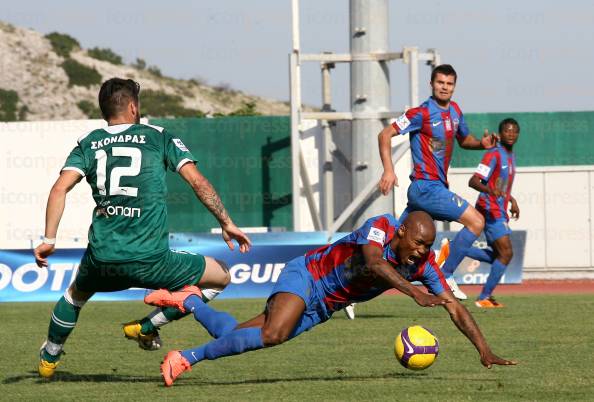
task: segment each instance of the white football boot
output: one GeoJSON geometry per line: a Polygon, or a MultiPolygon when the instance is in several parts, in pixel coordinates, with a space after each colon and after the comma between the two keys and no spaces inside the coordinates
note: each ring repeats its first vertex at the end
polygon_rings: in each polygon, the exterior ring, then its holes
{"type": "Polygon", "coordinates": [[[450,288],[454,296],[459,300],[465,300],[468,298],[466,294],[460,290],[453,276],[452,276],[448,278],[447,277],[446,281],[450,288]]]}
{"type": "Polygon", "coordinates": [[[356,303],[352,303],[344,308],[344,310],[346,317],[350,320],[354,320],[355,318],[355,309],[356,303]]]}

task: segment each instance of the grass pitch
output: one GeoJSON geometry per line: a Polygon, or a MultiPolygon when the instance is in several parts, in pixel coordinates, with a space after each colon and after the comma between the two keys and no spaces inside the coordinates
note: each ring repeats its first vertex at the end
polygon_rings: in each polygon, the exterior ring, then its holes
{"type": "MultiPolygon", "coordinates": [[[[349,322],[340,311],[328,322],[279,347],[197,364],[192,371],[182,375],[171,389],[163,387],[159,373],[159,363],[167,350],[196,346],[208,340],[208,335],[190,316],[163,328],[164,350],[153,352],[141,351],[134,342],[124,339],[119,323],[141,317],[151,309],[139,302],[91,302],[84,308],[77,327],[66,345],[66,352],[55,379],[50,382],[39,380],[36,373],[37,350],[45,337],[52,303],[0,303],[2,350],[0,354],[0,400],[102,400],[282,400],[407,400],[411,401],[591,400],[594,396],[594,346],[592,313],[594,309],[594,298],[590,295],[557,295],[553,296],[507,296],[502,299],[508,308],[497,310],[480,310],[467,303],[495,352],[503,357],[516,359],[521,363],[514,367],[498,367],[488,370],[482,367],[476,350],[455,327],[443,308],[425,309],[416,306],[412,300],[399,296],[385,296],[357,307],[357,319],[349,322]],[[433,367],[421,372],[408,371],[399,365],[393,355],[393,339],[403,327],[415,324],[425,325],[436,333],[440,342],[440,355],[433,367]]],[[[232,312],[239,320],[248,319],[263,308],[263,300],[214,301],[214,307],[232,312]]]]}

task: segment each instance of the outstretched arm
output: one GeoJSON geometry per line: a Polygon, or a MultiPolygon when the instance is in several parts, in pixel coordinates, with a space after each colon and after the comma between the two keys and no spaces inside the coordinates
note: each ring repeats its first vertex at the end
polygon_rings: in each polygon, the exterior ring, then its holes
{"type": "Polygon", "coordinates": [[[449,313],[452,320],[460,331],[471,341],[479,353],[482,365],[490,369],[493,364],[498,365],[513,365],[518,364],[514,361],[506,360],[495,355],[491,350],[473,317],[463,305],[457,301],[449,289],[447,289],[438,296],[451,301],[445,307],[449,313]]]}
{"type": "Polygon", "coordinates": [[[496,145],[497,141],[497,135],[493,133],[489,134],[488,130],[486,129],[483,136],[480,140],[476,138],[470,134],[464,137],[458,137],[458,142],[461,147],[465,149],[477,150],[488,149],[492,148],[496,145]]]}
{"type": "Polygon", "coordinates": [[[395,186],[398,186],[398,180],[395,174],[392,159],[392,155],[391,138],[397,134],[396,129],[390,124],[381,131],[378,135],[378,141],[380,156],[383,167],[383,173],[378,185],[379,189],[384,196],[395,186]]]}
{"type": "Polygon", "coordinates": [[[179,169],[179,173],[190,186],[198,198],[217,220],[222,228],[222,234],[223,238],[231,250],[235,249],[232,240],[236,240],[240,247],[240,253],[248,252],[251,245],[251,241],[232,221],[219,196],[209,181],[201,174],[193,163],[186,163],[179,169]]]}
{"type": "Polygon", "coordinates": [[[372,245],[363,245],[362,249],[365,260],[366,266],[371,272],[390,286],[400,291],[414,299],[417,304],[424,307],[431,307],[448,303],[449,301],[441,297],[425,293],[413,285],[398,273],[382,256],[382,249],[372,245]]]}
{"type": "Polygon", "coordinates": [[[62,215],[65,208],[65,201],[67,193],[82,179],[82,175],[73,170],[63,170],[51,189],[48,199],[46,210],[44,241],[37,247],[34,252],[36,263],[40,268],[48,266],[47,257],[55,252],[55,240],[62,215]]]}

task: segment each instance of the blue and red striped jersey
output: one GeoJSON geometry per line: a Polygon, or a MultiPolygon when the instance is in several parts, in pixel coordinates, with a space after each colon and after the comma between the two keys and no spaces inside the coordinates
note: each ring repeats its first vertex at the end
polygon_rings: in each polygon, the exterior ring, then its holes
{"type": "Polygon", "coordinates": [[[447,174],[454,147],[454,138],[463,139],[469,134],[469,130],[465,122],[462,111],[456,103],[452,101],[447,109],[441,108],[431,96],[418,107],[410,109],[396,119],[392,125],[400,135],[409,133],[413,162],[413,170],[410,176],[411,180],[423,179],[428,180],[438,180],[448,187],[447,174]]]}
{"type": "Polygon", "coordinates": [[[499,189],[504,195],[496,197],[487,193],[480,192],[476,204],[476,208],[488,219],[495,219],[504,218],[510,220],[507,211],[516,168],[515,163],[515,157],[513,153],[508,151],[503,145],[497,143],[497,146],[487,151],[484,155],[474,174],[480,178],[485,185],[492,189],[499,189]]]}
{"type": "Polygon", "coordinates": [[[432,294],[441,294],[447,286],[443,276],[435,261],[435,256],[432,250],[424,260],[411,265],[404,265],[399,263],[395,254],[390,245],[400,225],[399,221],[389,213],[368,219],[363,226],[337,241],[333,243],[309,252],[305,256],[305,265],[315,280],[317,293],[322,297],[326,307],[329,312],[337,311],[354,302],[363,302],[371,299],[381,294],[388,289],[383,283],[379,283],[372,275],[367,274],[362,248],[363,244],[382,248],[384,259],[390,263],[396,271],[409,281],[421,281],[432,294]]]}

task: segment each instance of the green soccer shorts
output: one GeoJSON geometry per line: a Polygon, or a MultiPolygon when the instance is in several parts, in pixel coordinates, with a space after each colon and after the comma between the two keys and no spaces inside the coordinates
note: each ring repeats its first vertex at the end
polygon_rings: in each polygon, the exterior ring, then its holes
{"type": "Polygon", "coordinates": [[[86,292],[108,292],[124,290],[134,287],[140,288],[177,290],[186,285],[194,285],[198,283],[204,274],[206,264],[204,256],[187,252],[169,250],[160,255],[147,261],[116,262],[118,263],[99,261],[87,250],[82,258],[75,280],[76,289],[86,292]]]}

